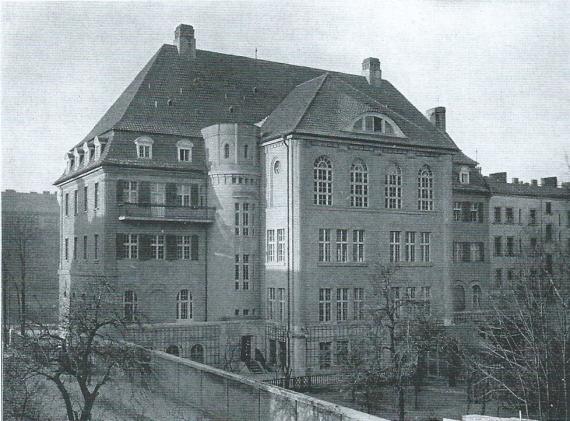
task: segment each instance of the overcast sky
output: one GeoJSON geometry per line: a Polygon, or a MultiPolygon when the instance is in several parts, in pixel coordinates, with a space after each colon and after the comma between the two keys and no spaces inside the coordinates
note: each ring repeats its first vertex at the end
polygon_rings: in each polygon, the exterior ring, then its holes
{"type": "Polygon", "coordinates": [[[565,154],[570,154],[570,1],[537,2],[465,1],[413,1],[273,2],[193,2],[123,3],[66,2],[62,3],[2,3],[2,103],[1,124],[2,146],[2,189],[12,188],[22,191],[40,191],[55,188],[50,184],[63,172],[65,152],[84,137],[161,45],[173,42],[175,27],[182,22],[195,27],[198,48],[253,57],[257,47],[259,58],[358,74],[364,58],[371,56],[381,59],[384,78],[388,79],[422,112],[437,105],[447,107],[447,131],[467,155],[479,161],[485,174],[506,170],[509,176],[527,180],[549,176],[570,180],[565,154]]]}

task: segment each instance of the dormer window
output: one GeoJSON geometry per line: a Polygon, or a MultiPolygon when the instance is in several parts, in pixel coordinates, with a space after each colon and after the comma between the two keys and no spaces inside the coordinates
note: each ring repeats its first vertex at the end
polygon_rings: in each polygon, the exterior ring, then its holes
{"type": "Polygon", "coordinates": [[[351,127],[352,131],[378,134],[402,137],[404,136],[402,132],[392,120],[384,115],[379,114],[377,115],[368,115],[361,117],[354,122],[351,127]]]}
{"type": "Polygon", "coordinates": [[[86,141],[83,146],[84,164],[86,166],[88,165],[91,158],[91,150],[86,141]]]}
{"type": "Polygon", "coordinates": [[[66,173],[68,173],[72,171],[74,162],[73,161],[73,157],[71,154],[67,153],[65,156],[66,166],[66,173]]]}
{"type": "Polygon", "coordinates": [[[470,183],[469,170],[467,167],[462,167],[459,174],[459,180],[460,184],[468,184],[470,183]]]}
{"type": "Polygon", "coordinates": [[[137,138],[134,142],[137,148],[137,157],[143,159],[152,159],[152,149],[153,141],[150,137],[141,137],[137,138]]]}
{"type": "Polygon", "coordinates": [[[95,137],[94,142],[94,160],[96,161],[100,159],[102,149],[102,145],[98,138],[99,137],[95,137]]]}
{"type": "Polygon", "coordinates": [[[73,152],[74,160],[73,159],[74,164],[73,166],[73,170],[77,170],[79,167],[81,163],[81,158],[79,152],[77,148],[75,148],[73,152]]]}
{"type": "Polygon", "coordinates": [[[191,141],[187,140],[181,140],[177,142],[178,156],[178,161],[183,162],[191,162],[192,160],[192,152],[193,144],[191,141]]]}

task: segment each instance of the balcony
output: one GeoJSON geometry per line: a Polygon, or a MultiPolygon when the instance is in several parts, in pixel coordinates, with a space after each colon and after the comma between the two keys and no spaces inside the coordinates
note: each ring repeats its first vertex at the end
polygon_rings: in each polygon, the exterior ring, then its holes
{"type": "Polygon", "coordinates": [[[201,223],[208,224],[214,221],[216,208],[207,207],[196,207],[174,206],[146,204],[123,203],[118,206],[119,210],[119,221],[137,221],[160,222],[197,223],[201,223]]]}

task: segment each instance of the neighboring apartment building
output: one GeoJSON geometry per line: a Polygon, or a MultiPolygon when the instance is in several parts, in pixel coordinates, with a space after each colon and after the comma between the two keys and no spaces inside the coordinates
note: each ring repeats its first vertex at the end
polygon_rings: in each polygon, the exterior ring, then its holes
{"type": "Polygon", "coordinates": [[[26,319],[33,322],[56,323],[58,314],[58,272],[59,249],[58,245],[59,231],[59,207],[56,193],[45,192],[41,193],[24,193],[11,190],[2,191],[2,301],[4,326],[16,327],[21,323],[22,308],[26,308],[26,319]]]}
{"type": "Polygon", "coordinates": [[[210,364],[226,366],[235,351],[242,362],[257,358],[269,366],[290,366],[297,374],[328,371],[336,365],[337,356],[349,347],[349,333],[357,330],[373,288],[371,280],[378,264],[398,266],[391,291],[397,298],[416,301],[446,325],[464,320],[456,315],[477,307],[475,293],[489,289],[489,190],[474,161],[463,155],[445,131],[445,107],[429,110],[427,119],[382,76],[379,59],[367,58],[359,76],[198,50],[192,26],[180,25],[176,30],[176,46],[164,44],[90,133],[67,154],[66,172],[55,182],[62,193],[60,299],[65,307],[90,281],[105,279],[117,289],[127,319],[148,323],[143,335],[133,330],[134,341],[210,364]],[[464,307],[454,302],[459,286],[464,287],[464,307]],[[455,203],[460,203],[460,216],[456,215],[455,203]]]}

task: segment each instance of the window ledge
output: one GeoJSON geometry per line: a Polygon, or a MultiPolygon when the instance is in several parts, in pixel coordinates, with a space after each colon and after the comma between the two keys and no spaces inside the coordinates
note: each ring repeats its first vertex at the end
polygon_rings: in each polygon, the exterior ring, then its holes
{"type": "Polygon", "coordinates": [[[431,262],[397,262],[395,265],[399,267],[433,267],[435,263],[431,262]]]}
{"type": "Polygon", "coordinates": [[[317,266],[326,267],[367,267],[369,263],[365,262],[319,262],[318,261],[317,266]]]}

